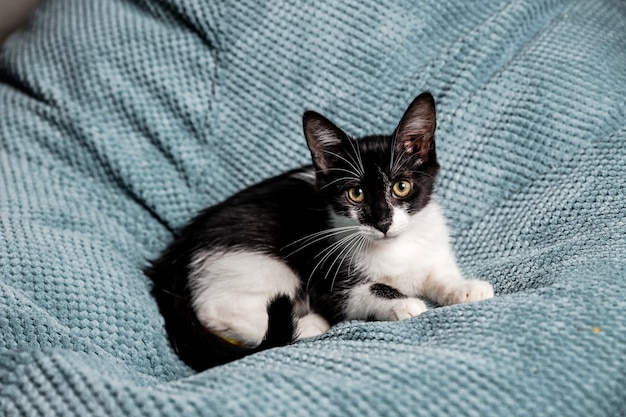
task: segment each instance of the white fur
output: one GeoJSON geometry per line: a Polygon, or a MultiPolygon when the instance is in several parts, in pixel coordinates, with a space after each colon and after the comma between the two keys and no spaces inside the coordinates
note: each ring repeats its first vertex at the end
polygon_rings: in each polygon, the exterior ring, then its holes
{"type": "Polygon", "coordinates": [[[420,314],[428,309],[422,300],[414,298],[387,299],[375,296],[370,289],[371,283],[357,285],[349,291],[349,295],[346,307],[346,313],[347,319],[368,319],[373,318],[380,321],[395,321],[410,318],[420,314]]]}
{"type": "Polygon", "coordinates": [[[336,132],[330,129],[326,128],[320,126],[316,131],[317,139],[318,143],[324,147],[335,146],[341,142],[341,138],[337,136],[336,132]]]}
{"type": "Polygon", "coordinates": [[[300,318],[299,317],[297,328],[298,339],[302,339],[319,335],[327,331],[330,327],[329,323],[321,316],[315,313],[310,313],[300,318]]]}
{"type": "Polygon", "coordinates": [[[403,127],[403,132],[414,132],[419,133],[424,131],[428,127],[432,126],[432,121],[427,117],[421,117],[421,115],[416,114],[411,118],[407,120],[403,127]]]}
{"type": "Polygon", "coordinates": [[[191,264],[190,284],[193,296],[192,306],[200,322],[210,331],[217,335],[246,347],[256,347],[261,343],[267,331],[268,325],[267,307],[270,301],[278,295],[286,295],[293,299],[300,286],[300,280],[288,266],[266,254],[247,250],[231,250],[211,251],[200,253],[191,264]]]}
{"type": "MultiPolygon", "coordinates": [[[[419,212],[411,215],[395,207],[393,214],[393,222],[385,238],[381,232],[371,228],[372,243],[357,261],[357,266],[370,280],[369,285],[376,283],[387,284],[408,297],[426,297],[441,305],[447,305],[480,300],[493,297],[493,289],[489,283],[476,280],[465,280],[458,267],[449,242],[449,232],[439,205],[433,200],[419,212]]],[[[347,311],[348,319],[367,319],[375,305],[367,306],[362,305],[367,299],[366,289],[350,292],[347,311]]],[[[405,304],[407,299],[382,300],[386,303],[405,304]]],[[[388,308],[385,303],[383,315],[388,313],[388,308]]]]}
{"type": "Polygon", "coordinates": [[[292,178],[294,178],[307,182],[311,184],[315,184],[316,182],[316,178],[315,171],[312,167],[311,169],[305,170],[291,175],[292,178]]]}
{"type": "MultiPolygon", "coordinates": [[[[345,319],[403,320],[423,313],[428,307],[417,297],[426,297],[441,305],[476,301],[493,297],[493,289],[488,282],[464,279],[456,263],[449,241],[449,233],[439,205],[433,201],[418,213],[411,215],[400,209],[394,208],[392,224],[386,236],[377,229],[361,226],[361,230],[370,235],[371,244],[360,254],[356,254],[356,266],[369,280],[348,290],[345,319]],[[407,296],[407,298],[387,299],[375,296],[370,288],[373,283],[387,284],[407,296]]],[[[262,341],[268,329],[267,305],[276,295],[286,295],[294,300],[301,284],[298,277],[284,262],[263,253],[240,249],[201,252],[191,264],[190,284],[193,296],[192,305],[201,324],[217,335],[246,347],[257,347],[262,341]]],[[[316,336],[328,330],[329,324],[325,319],[309,310],[308,306],[302,305],[299,309],[298,338],[316,336]]],[[[358,226],[357,220],[339,216],[332,216],[335,226],[358,226]]]]}
{"type": "Polygon", "coordinates": [[[377,231],[371,231],[374,236],[380,234],[378,238],[375,237],[367,252],[363,254],[359,263],[361,271],[374,282],[386,284],[409,296],[423,296],[423,285],[429,275],[439,269],[444,268],[460,278],[461,276],[451,251],[448,238],[449,233],[440,209],[437,203],[432,201],[420,211],[411,216],[399,209],[394,208],[392,225],[389,230],[387,238],[383,238],[381,233],[377,231]]]}

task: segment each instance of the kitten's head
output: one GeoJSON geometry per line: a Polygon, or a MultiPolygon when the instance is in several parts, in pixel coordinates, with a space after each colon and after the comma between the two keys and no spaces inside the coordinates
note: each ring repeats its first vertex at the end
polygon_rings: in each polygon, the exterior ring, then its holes
{"type": "Polygon", "coordinates": [[[375,238],[390,238],[399,235],[406,228],[411,216],[426,206],[430,200],[438,167],[436,156],[434,134],[436,126],[435,105],[431,93],[422,93],[409,105],[393,134],[389,136],[367,136],[356,140],[349,137],[339,128],[320,114],[310,111],[305,112],[303,118],[304,132],[316,171],[316,185],[336,213],[335,220],[345,220],[345,224],[359,224],[375,238]]]}

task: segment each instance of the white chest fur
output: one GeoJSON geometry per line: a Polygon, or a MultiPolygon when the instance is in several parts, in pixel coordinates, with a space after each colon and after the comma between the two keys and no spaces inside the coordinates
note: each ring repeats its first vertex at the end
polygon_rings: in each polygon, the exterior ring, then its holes
{"type": "Polygon", "coordinates": [[[374,240],[367,250],[363,253],[358,262],[358,269],[372,282],[385,284],[393,287],[408,296],[422,296],[424,284],[434,270],[441,271],[448,271],[451,275],[460,276],[449,242],[449,233],[440,206],[433,200],[423,209],[412,216],[398,210],[394,215],[393,224],[389,232],[390,237],[374,240]]]}
{"type": "Polygon", "coordinates": [[[418,213],[411,215],[401,212],[394,212],[393,224],[384,239],[381,233],[360,256],[356,265],[364,276],[364,281],[357,284],[351,289],[346,302],[345,317],[351,319],[401,320],[420,314],[427,308],[421,298],[426,298],[441,306],[477,301],[493,297],[494,293],[492,286],[486,281],[464,279],[458,267],[450,245],[448,231],[440,207],[433,201],[418,213]],[[378,293],[374,284],[384,284],[398,291],[406,297],[378,293]]]}

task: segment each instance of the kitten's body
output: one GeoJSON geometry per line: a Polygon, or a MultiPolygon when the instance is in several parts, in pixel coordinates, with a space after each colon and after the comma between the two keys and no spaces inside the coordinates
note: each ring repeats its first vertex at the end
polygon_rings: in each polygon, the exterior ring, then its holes
{"type": "Polygon", "coordinates": [[[393,135],[350,139],[330,121],[313,112],[304,113],[304,128],[314,165],[290,172],[255,185],[204,211],[192,221],[146,273],[155,281],[155,294],[165,318],[172,341],[183,359],[198,370],[225,362],[264,348],[288,343],[297,338],[323,333],[335,322],[352,319],[377,320],[399,320],[415,316],[426,310],[422,296],[442,305],[479,300],[493,296],[493,290],[487,282],[464,280],[457,266],[448,239],[448,231],[441,210],[431,195],[438,167],[434,144],[435,116],[433,98],[427,93],[419,96],[409,107],[393,135]]]}

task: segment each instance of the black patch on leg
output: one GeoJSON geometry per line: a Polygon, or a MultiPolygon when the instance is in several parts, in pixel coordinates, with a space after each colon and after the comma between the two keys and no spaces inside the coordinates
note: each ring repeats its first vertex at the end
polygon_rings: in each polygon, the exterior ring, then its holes
{"type": "Polygon", "coordinates": [[[370,286],[370,292],[375,296],[380,298],[389,299],[398,299],[407,298],[407,296],[403,294],[396,289],[388,285],[379,283],[375,283],[370,286]]]}
{"type": "Polygon", "coordinates": [[[258,350],[290,344],[294,340],[297,327],[292,300],[287,295],[279,295],[268,303],[268,329],[264,339],[258,350]]]}

